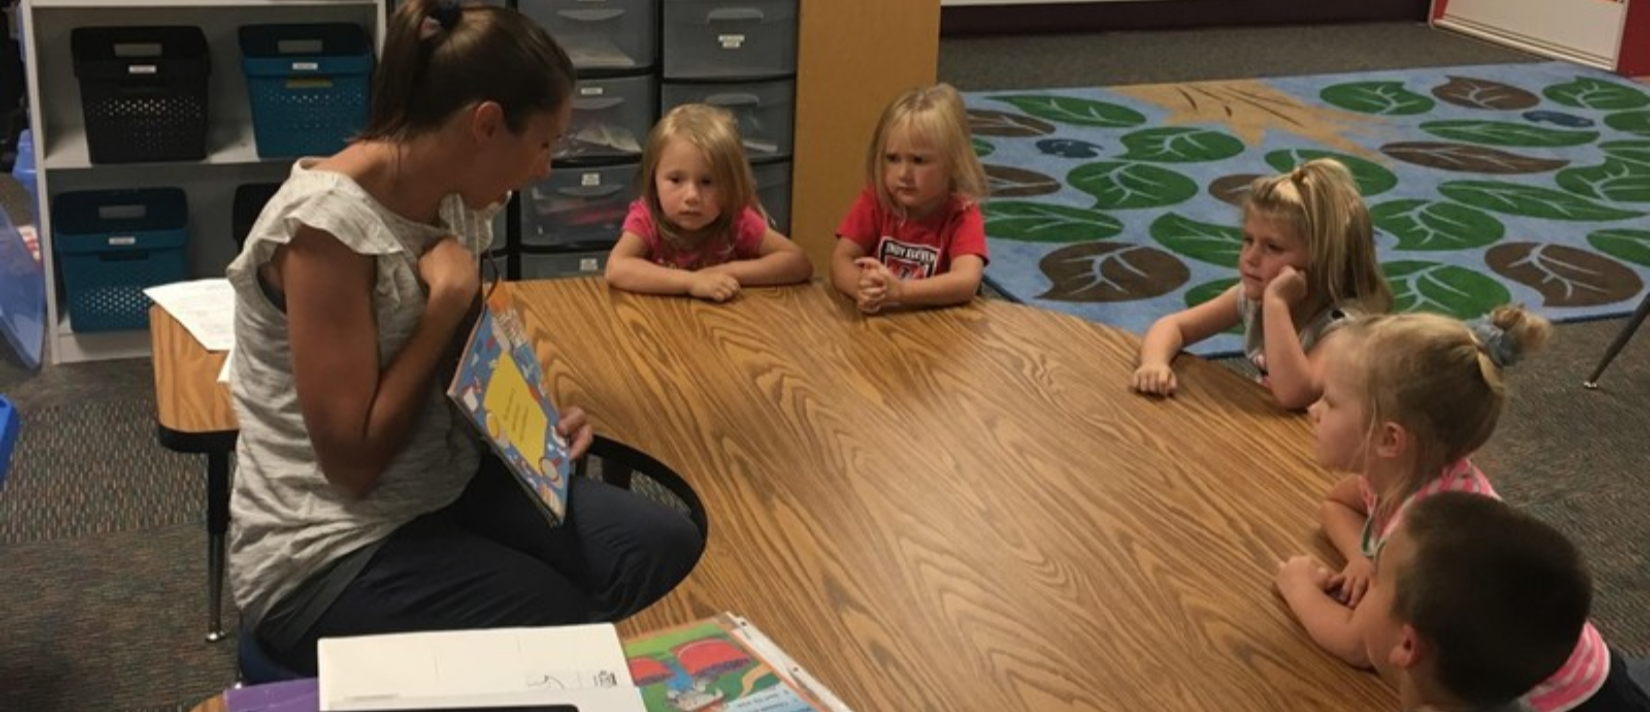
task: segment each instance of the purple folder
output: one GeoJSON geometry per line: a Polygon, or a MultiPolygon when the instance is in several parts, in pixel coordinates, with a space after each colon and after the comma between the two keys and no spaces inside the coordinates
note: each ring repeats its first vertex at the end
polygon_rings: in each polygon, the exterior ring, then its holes
{"type": "Polygon", "coordinates": [[[229,712],[319,712],[318,679],[310,678],[229,689],[224,694],[225,706],[229,712]]]}

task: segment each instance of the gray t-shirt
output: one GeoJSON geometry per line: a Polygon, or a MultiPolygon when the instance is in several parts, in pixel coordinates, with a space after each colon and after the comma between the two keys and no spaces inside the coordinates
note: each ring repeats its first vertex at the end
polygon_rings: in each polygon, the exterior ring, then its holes
{"type": "Polygon", "coordinates": [[[416,222],[389,211],[349,177],[334,172],[310,170],[317,159],[304,159],[295,164],[287,181],[267,205],[226,274],[236,294],[235,321],[236,348],[232,359],[230,387],[240,427],[229,536],[230,582],[237,605],[252,625],[260,621],[274,604],[326,564],[351,551],[384,538],[404,523],[456,501],[478,466],[478,441],[433,380],[406,446],[390,460],[375,489],[358,500],[329,485],[319,465],[295,395],[287,319],[282,305],[274,304],[260,284],[259,268],[304,225],[330,233],[356,253],[374,257],[377,267],[371,305],[377,326],[380,366],[386,366],[403,347],[424,312],[426,296],[418,274],[418,259],[428,244],[452,234],[478,255],[491,244],[491,210],[469,210],[457,195],[446,197],[440,207],[442,227],[416,222]]]}

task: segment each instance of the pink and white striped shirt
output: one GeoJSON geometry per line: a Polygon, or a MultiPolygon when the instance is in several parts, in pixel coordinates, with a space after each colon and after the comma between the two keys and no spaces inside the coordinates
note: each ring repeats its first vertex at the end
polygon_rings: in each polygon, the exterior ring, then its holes
{"type": "MultiPolygon", "coordinates": [[[[1587,701],[1601,688],[1608,676],[1610,668],[1610,650],[1595,627],[1588,621],[1572,654],[1559,671],[1525,695],[1523,700],[1537,712],[1567,712],[1587,701]]],[[[1373,515],[1380,501],[1364,476],[1358,478],[1360,493],[1370,516],[1365,525],[1362,543],[1365,555],[1372,557],[1395,529],[1407,507],[1419,500],[1437,493],[1450,491],[1467,492],[1500,499],[1487,479],[1469,460],[1463,458],[1445,469],[1440,477],[1426,484],[1404,501],[1388,520],[1377,524],[1373,515]]]]}

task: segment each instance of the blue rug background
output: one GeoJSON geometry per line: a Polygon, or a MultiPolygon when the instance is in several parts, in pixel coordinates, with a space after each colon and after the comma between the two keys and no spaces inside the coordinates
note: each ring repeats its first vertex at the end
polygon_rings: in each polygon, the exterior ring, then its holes
{"type": "MultiPolygon", "coordinates": [[[[1403,310],[1428,309],[1469,319],[1506,300],[1523,303],[1557,321],[1619,316],[1636,307],[1650,272],[1650,87],[1562,61],[1127,87],[965,93],[978,150],[991,176],[993,195],[985,204],[991,261],[986,279],[1011,298],[1141,333],[1158,317],[1215,295],[1234,281],[1242,210],[1215,194],[1248,183],[1236,176],[1273,174],[1320,154],[1348,160],[1376,217],[1378,253],[1403,310]]],[[[1191,349],[1204,356],[1237,353],[1240,337],[1226,333],[1191,349]]]]}

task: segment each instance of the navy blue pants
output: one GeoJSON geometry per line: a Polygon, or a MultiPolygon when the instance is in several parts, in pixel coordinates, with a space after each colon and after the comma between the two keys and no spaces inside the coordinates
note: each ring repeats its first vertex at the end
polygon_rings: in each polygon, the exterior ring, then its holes
{"type": "MultiPolygon", "coordinates": [[[[270,645],[269,620],[258,628],[270,657],[295,672],[312,676],[316,670],[316,642],[319,638],[403,632],[574,624],[620,620],[642,610],[672,590],[693,569],[705,545],[699,530],[685,515],[639,495],[584,477],[571,477],[568,518],[553,528],[495,457],[484,457],[481,469],[456,503],[404,525],[375,549],[332,600],[329,607],[289,645],[270,645]]],[[[270,617],[280,619],[280,604],[270,617]]]]}

